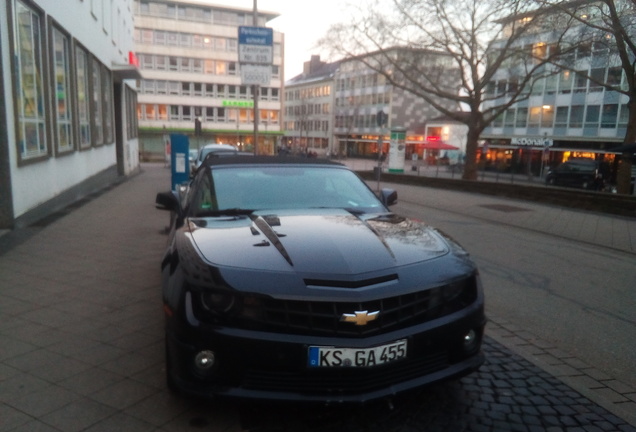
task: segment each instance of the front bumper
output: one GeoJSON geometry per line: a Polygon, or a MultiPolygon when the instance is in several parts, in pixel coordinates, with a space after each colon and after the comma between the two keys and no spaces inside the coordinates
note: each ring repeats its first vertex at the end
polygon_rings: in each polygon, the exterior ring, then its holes
{"type": "Polygon", "coordinates": [[[362,338],[336,338],[281,334],[202,325],[187,328],[168,325],[166,340],[171,380],[179,390],[187,394],[206,397],[218,396],[240,398],[330,403],[351,402],[364,402],[388,396],[443,380],[464,375],[477,369],[485,360],[480,348],[485,321],[482,304],[477,303],[468,308],[436,320],[393,332],[362,338]],[[364,348],[386,344],[401,339],[408,339],[408,353],[406,358],[385,365],[359,368],[351,367],[314,368],[308,366],[308,349],[311,345],[364,348]],[[205,350],[214,352],[214,365],[204,370],[196,367],[194,359],[198,353],[205,350]],[[475,336],[473,344],[466,345],[465,337],[472,330],[475,336]]]}

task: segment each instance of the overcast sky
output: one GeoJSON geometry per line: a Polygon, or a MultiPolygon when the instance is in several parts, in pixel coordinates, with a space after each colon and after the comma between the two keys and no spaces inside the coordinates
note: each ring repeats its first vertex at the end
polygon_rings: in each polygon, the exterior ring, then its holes
{"type": "MultiPolygon", "coordinates": [[[[278,31],[285,33],[285,79],[287,80],[301,73],[304,62],[310,60],[312,54],[319,54],[323,60],[328,60],[325,53],[321,53],[319,49],[314,47],[317,41],[326,34],[331,23],[341,22],[341,8],[344,0],[321,0],[317,1],[297,0],[257,0],[257,10],[278,13],[279,17],[269,22],[268,25],[278,31]]],[[[209,0],[210,4],[228,5],[252,10],[254,6],[253,0],[209,0]]]]}

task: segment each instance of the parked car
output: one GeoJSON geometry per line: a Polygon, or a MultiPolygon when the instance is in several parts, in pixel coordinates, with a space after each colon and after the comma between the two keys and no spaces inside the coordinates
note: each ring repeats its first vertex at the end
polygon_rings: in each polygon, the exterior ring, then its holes
{"type": "Polygon", "coordinates": [[[547,174],[545,180],[547,185],[563,186],[574,187],[593,190],[604,190],[605,183],[599,162],[592,159],[584,158],[574,158],[560,164],[554,169],[550,169],[547,174]]]}
{"type": "Polygon", "coordinates": [[[166,323],[166,371],[168,388],[192,395],[317,402],[364,402],[469,373],[484,363],[481,347],[485,322],[483,290],[475,263],[457,243],[430,226],[392,213],[388,207],[397,201],[397,192],[385,188],[378,197],[354,172],[339,163],[318,159],[287,157],[240,156],[228,158],[207,158],[182,196],[175,192],[159,193],[156,199],[157,206],[175,213],[162,263],[162,293],[166,323]]]}
{"type": "Polygon", "coordinates": [[[194,173],[203,162],[208,155],[212,153],[217,156],[230,156],[237,155],[239,152],[237,148],[231,145],[227,144],[216,144],[208,144],[199,149],[198,154],[192,167],[192,173],[194,173]]]}

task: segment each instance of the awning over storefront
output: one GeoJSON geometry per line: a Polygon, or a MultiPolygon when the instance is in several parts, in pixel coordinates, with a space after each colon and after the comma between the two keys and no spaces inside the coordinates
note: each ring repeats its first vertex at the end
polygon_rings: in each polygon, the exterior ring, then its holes
{"type": "Polygon", "coordinates": [[[416,145],[425,150],[458,150],[459,148],[455,146],[445,143],[441,141],[412,141],[410,142],[406,142],[407,145],[411,144],[416,145]]]}
{"type": "Polygon", "coordinates": [[[609,150],[610,152],[619,153],[629,153],[633,154],[636,153],[636,143],[632,144],[630,144],[610,149],[609,150]]]}

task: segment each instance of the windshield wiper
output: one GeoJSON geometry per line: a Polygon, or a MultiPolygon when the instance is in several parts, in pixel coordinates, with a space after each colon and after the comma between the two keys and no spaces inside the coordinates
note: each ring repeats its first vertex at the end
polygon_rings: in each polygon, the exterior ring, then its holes
{"type": "Polygon", "coordinates": [[[231,216],[247,216],[252,214],[256,210],[252,209],[234,208],[229,209],[209,210],[197,212],[194,217],[208,217],[231,216]]]}

